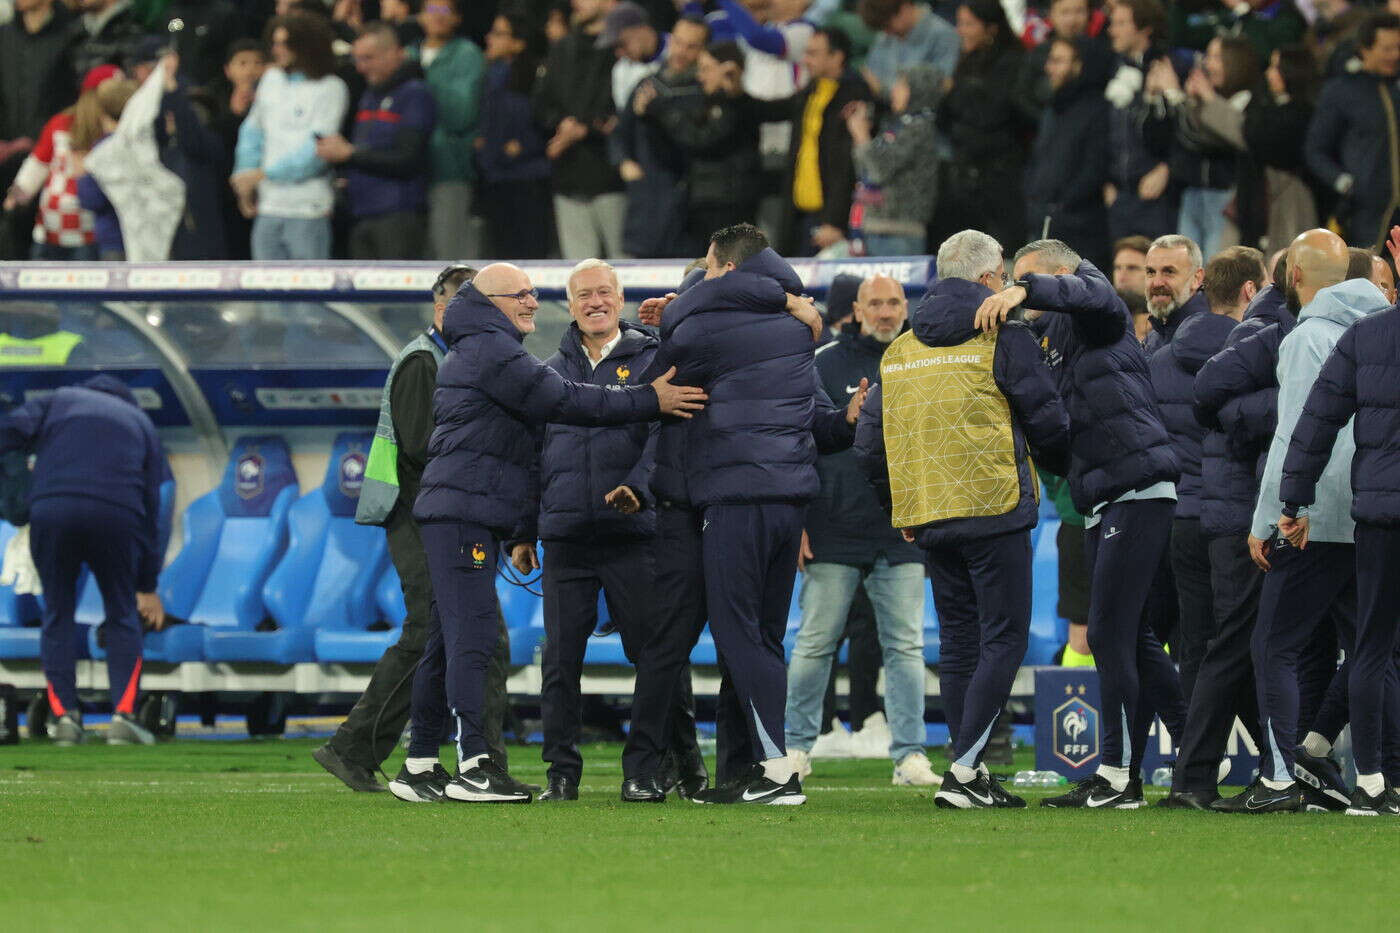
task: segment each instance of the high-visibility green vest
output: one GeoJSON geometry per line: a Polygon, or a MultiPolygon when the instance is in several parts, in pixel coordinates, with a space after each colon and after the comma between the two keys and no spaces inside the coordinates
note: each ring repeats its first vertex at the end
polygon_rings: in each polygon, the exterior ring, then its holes
{"type": "Polygon", "coordinates": [[[883,429],[893,505],[892,524],[899,528],[912,528],[951,519],[1002,515],[1016,508],[1021,496],[1010,407],[992,375],[997,335],[981,333],[960,346],[931,348],[908,331],[890,344],[881,361],[883,429]]]}
{"type": "Polygon", "coordinates": [[[395,377],[403,362],[412,354],[426,350],[432,353],[438,365],[442,363],[446,352],[426,333],[420,335],[404,347],[392,365],[382,393],[381,404],[375,435],[368,458],[355,517],[356,523],[370,525],[384,525],[398,500],[400,486],[397,468],[399,441],[394,426],[391,405],[391,388],[395,377]]]}
{"type": "Polygon", "coordinates": [[[41,337],[30,339],[17,338],[0,332],[0,367],[11,366],[33,366],[60,367],[65,365],[73,350],[81,343],[83,338],[74,332],[57,331],[41,337]]]}

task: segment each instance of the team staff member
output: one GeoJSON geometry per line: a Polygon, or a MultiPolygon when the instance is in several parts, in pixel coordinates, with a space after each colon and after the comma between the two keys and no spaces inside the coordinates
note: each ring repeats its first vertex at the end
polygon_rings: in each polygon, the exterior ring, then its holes
{"type": "Polygon", "coordinates": [[[938,281],[929,289],[914,316],[912,331],[896,339],[881,361],[881,382],[873,389],[861,415],[855,449],[872,484],[888,487],[894,525],[923,549],[941,626],[943,696],[952,735],[952,763],[934,800],[942,808],[1025,807],[1025,801],[1003,791],[983,765],[982,756],[1026,652],[1030,620],[1032,581],[1031,529],[1038,521],[1039,495],[1031,454],[1056,473],[1065,472],[1069,439],[1069,419],[1030,328],[1016,321],[995,332],[979,332],[974,315],[1002,280],[1004,265],[1000,243],[983,232],[965,229],[942,243],[937,257],[938,281]]]}
{"type": "Polygon", "coordinates": [[[81,744],[84,734],[76,686],[75,621],[78,576],[86,563],[102,592],[105,617],[103,628],[113,715],[107,744],[154,744],[153,735],[133,719],[142,663],[142,619],[158,631],[164,626],[164,610],[155,589],[163,558],[159,545],[159,488],[169,472],[154,426],[126,385],[112,376],[102,375],[19,405],[0,422],[0,456],[17,450],[35,455],[30,499],[30,547],[44,593],[41,654],[53,722],[49,732],[59,746],[81,744]]]}
{"type": "MultiPolygon", "coordinates": [[[[433,321],[430,327],[404,347],[390,369],[382,398],[378,424],[357,509],[356,521],[385,527],[391,559],[399,576],[407,611],[400,638],[379,661],[363,694],[332,738],[312,754],[319,764],[355,791],[382,790],[373,773],[396,746],[410,712],[410,700],[416,689],[433,711],[423,718],[437,724],[433,734],[441,737],[447,720],[443,683],[441,628],[436,612],[423,545],[412,511],[426,460],[432,426],[432,399],[438,368],[447,351],[441,332],[444,309],[463,283],[470,281],[476,269],[456,263],[442,270],[432,287],[433,321]],[[430,641],[429,659],[419,668],[430,641]]],[[[506,662],[510,652],[503,618],[499,620],[497,648],[488,671],[486,735],[492,758],[505,768],[506,754],[500,731],[506,700],[506,662]]],[[[396,795],[411,802],[440,800],[450,776],[439,766],[435,749],[430,759],[409,759],[389,787],[396,795]]]]}
{"type": "MultiPolygon", "coordinates": [[[[446,693],[458,730],[458,773],[445,788],[447,798],[468,802],[529,802],[532,796],[489,757],[482,726],[485,672],[495,643],[498,610],[495,582],[499,542],[518,538],[533,518],[529,513],[538,486],[537,433],[550,421],[597,426],[652,420],[658,413],[686,417],[703,406],[704,392],[670,384],[670,371],[647,386],[617,389],[569,382],[525,351],[522,338],[534,330],[539,298],[524,270],[501,262],[482,269],[474,281],[463,286],[445,311],[443,335],[450,349],[439,370],[428,462],[413,512],[420,525],[442,624],[446,658],[446,693]]],[[[437,734],[415,714],[409,756],[422,758],[436,751],[437,734]]]]}
{"type": "MultiPolygon", "coordinates": [[[[654,553],[655,513],[647,496],[654,459],[653,425],[632,424],[610,427],[546,426],[540,460],[539,538],[544,541],[543,587],[545,632],[541,698],[544,738],[543,757],[550,766],[542,801],[577,800],[583,763],[578,746],[581,721],[580,679],[588,640],[595,627],[599,590],[603,592],[628,658],[635,662],[654,609],[654,553]]],[[[576,265],[566,284],[572,322],[548,364],[568,380],[618,388],[636,383],[653,359],[659,340],[643,327],[619,320],[625,296],[614,269],[602,260],[588,259],[576,265]]],[[[689,665],[680,673],[680,689],[672,700],[671,741],[682,796],[689,797],[708,786],[708,776],[696,739],[689,665]]],[[[524,574],[538,567],[534,549],[535,533],[511,547],[513,563],[524,574]]]]}
{"type": "Polygon", "coordinates": [[[1041,330],[1071,417],[1071,462],[1068,476],[1076,508],[1088,516],[1087,545],[1091,577],[1089,640],[1100,675],[1104,721],[1101,762],[1097,772],[1064,795],[1043,800],[1044,806],[1134,809],[1144,805],[1139,773],[1154,710],[1173,736],[1179,736],[1185,709],[1176,671],[1145,621],[1143,611],[1152,579],[1141,570],[1158,566],[1169,536],[1179,466],[1157,408],[1146,360],[1134,336],[1127,308],[1101,273],[1058,240],[1041,240],[1021,248],[1015,258],[1016,285],[986,299],[976,318],[980,328],[993,328],[1022,303],[1041,330]]]}

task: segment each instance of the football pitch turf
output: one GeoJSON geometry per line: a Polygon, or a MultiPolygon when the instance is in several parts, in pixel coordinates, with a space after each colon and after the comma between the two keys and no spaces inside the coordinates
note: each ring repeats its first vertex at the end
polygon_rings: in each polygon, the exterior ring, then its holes
{"type": "MultiPolygon", "coordinates": [[[[891,787],[889,764],[877,761],[818,762],[806,807],[704,807],[673,799],[660,806],[619,804],[619,746],[588,746],[581,802],[532,806],[407,805],[386,794],[353,794],[320,770],[309,756],[319,739],[252,742],[183,741],[151,748],[56,748],[40,742],[0,749],[0,917],[3,930],[138,930],[424,929],[424,923],[464,930],[991,929],[1392,929],[1400,910],[1400,819],[1317,814],[1240,817],[1149,809],[1134,812],[1054,811],[1040,808],[1032,791],[1028,810],[961,812],[934,809],[930,789],[891,787]]],[[[544,777],[537,747],[512,747],[512,773],[537,783],[544,777]]]]}

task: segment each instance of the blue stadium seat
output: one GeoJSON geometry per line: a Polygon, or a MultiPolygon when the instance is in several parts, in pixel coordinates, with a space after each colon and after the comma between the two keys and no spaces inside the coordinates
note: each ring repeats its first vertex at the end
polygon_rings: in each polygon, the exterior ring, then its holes
{"type": "Polygon", "coordinates": [[[1033,550],[1033,590],[1032,613],[1027,653],[1023,663],[1027,665],[1048,665],[1053,663],[1054,655],[1068,639],[1068,621],[1058,615],[1058,555],[1056,540],[1060,524],[1057,517],[1046,518],[1042,515],[1041,532],[1033,550]]]}
{"type": "MultiPolygon", "coordinates": [[[[498,574],[496,582],[497,597],[506,625],[510,642],[510,665],[515,666],[525,666],[533,663],[536,649],[544,637],[543,600],[523,587],[509,581],[504,575],[498,574]]],[[[539,584],[535,581],[530,588],[536,588],[539,584]]],[[[513,575],[512,569],[504,572],[513,575]]]]}
{"type": "Polygon", "coordinates": [[[317,631],[315,637],[316,659],[323,663],[377,663],[389,646],[399,641],[407,611],[398,574],[391,562],[386,562],[385,569],[375,587],[374,599],[379,621],[388,624],[388,628],[375,630],[323,629],[317,631]]]}
{"type": "Polygon", "coordinates": [[[384,533],[379,527],[356,525],[354,516],[372,436],[367,432],[346,432],[338,435],[333,445],[322,485],[295,502],[288,511],[289,546],[262,588],[262,598],[276,630],[207,630],[204,654],[209,661],[252,661],[287,664],[315,660],[315,638],[318,630],[365,630],[378,616],[374,593],[388,558],[384,533]]]}

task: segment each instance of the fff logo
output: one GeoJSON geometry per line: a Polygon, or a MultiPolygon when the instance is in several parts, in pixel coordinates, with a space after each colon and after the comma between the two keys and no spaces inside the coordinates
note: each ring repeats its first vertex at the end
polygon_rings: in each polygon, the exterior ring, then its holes
{"type": "Polygon", "coordinates": [[[1055,735],[1054,754],[1071,768],[1078,769],[1099,755],[1100,728],[1098,711],[1081,697],[1073,697],[1055,709],[1053,715],[1055,735]]]}

